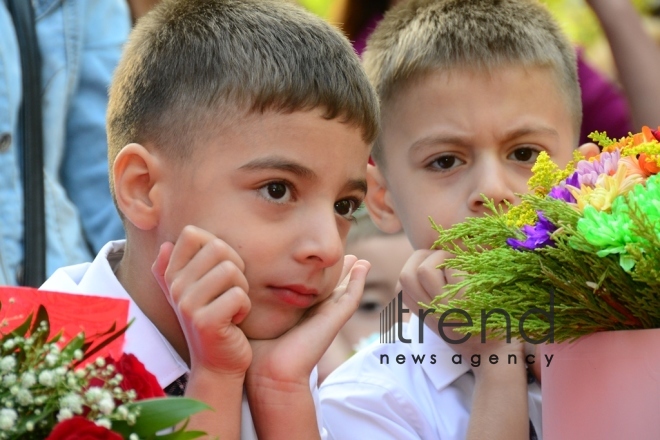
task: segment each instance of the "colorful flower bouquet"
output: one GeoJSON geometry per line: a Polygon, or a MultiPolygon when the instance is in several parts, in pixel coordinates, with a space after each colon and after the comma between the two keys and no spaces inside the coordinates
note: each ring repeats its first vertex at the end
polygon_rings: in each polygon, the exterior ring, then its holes
{"type": "Polygon", "coordinates": [[[563,171],[542,152],[535,165],[529,184],[531,194],[523,195],[521,204],[514,207],[497,207],[488,202],[493,214],[479,218],[472,218],[447,230],[434,225],[440,236],[434,246],[456,254],[442,266],[465,273],[462,281],[447,288],[429,304],[439,315],[455,308],[465,310],[473,320],[456,329],[461,332],[484,333],[493,338],[516,337],[533,342],[546,343],[536,355],[536,362],[542,362],[543,400],[543,434],[545,440],[594,438],[605,439],[634,438],[656,438],[660,429],[660,232],[660,132],[644,127],[643,132],[615,141],[600,132],[591,136],[603,149],[597,156],[586,159],[577,154],[563,171]]]}
{"type": "MultiPolygon", "coordinates": [[[[166,398],[156,379],[134,355],[122,354],[117,361],[110,355],[96,357],[121,337],[127,326],[117,329],[114,324],[105,332],[87,337],[82,332],[65,342],[63,331],[51,332],[48,313],[41,304],[36,311],[11,330],[10,320],[5,317],[0,328],[0,439],[46,439],[50,440],[79,439],[137,440],[142,439],[193,439],[203,436],[204,432],[186,431],[185,421],[190,415],[209,408],[205,404],[188,398],[166,398]],[[176,429],[178,423],[184,424],[176,429]]],[[[12,308],[13,297],[10,303],[0,303],[0,308],[12,308]]]]}
{"type": "MultiPolygon", "coordinates": [[[[534,339],[542,339],[553,329],[555,343],[575,339],[584,335],[607,330],[660,328],[660,175],[660,132],[644,127],[643,132],[617,141],[610,140],[604,134],[596,133],[591,137],[603,148],[598,156],[585,160],[577,152],[574,159],[563,171],[551,161],[547,154],[541,153],[533,169],[533,176],[529,182],[531,194],[523,195],[521,204],[506,210],[489,203],[494,215],[470,219],[447,230],[434,224],[440,235],[434,247],[450,251],[457,256],[443,265],[466,273],[463,281],[451,286],[430,304],[438,314],[455,307],[466,310],[473,319],[473,325],[461,327],[460,331],[478,333],[482,331],[481,311],[499,308],[510,313],[512,334],[519,336],[519,320],[524,311],[534,308],[549,308],[551,294],[553,298],[554,322],[549,322],[546,316],[529,315],[524,323],[525,332],[534,339]],[[460,292],[464,291],[463,298],[444,301],[460,292]]],[[[484,325],[491,337],[503,337],[507,317],[494,312],[484,325]]]]}

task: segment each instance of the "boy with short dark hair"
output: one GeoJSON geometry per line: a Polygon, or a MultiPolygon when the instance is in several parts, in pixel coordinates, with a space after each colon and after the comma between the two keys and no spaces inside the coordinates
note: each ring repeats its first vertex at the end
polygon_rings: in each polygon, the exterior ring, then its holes
{"type": "MultiPolygon", "coordinates": [[[[541,434],[540,388],[536,380],[528,384],[523,343],[491,341],[482,344],[477,336],[461,344],[448,344],[438,334],[438,319],[415,306],[420,301],[428,304],[457,274],[435,268],[452,255],[430,249],[437,237],[427,218],[446,228],[487,211],[482,194],[500,205],[519,202],[518,194],[526,192],[532,166],[542,150],[563,166],[570,160],[579,135],[581,108],[574,50],[544,7],[532,0],[410,0],[390,10],[369,39],[363,63],[381,101],[382,131],[374,147],[375,166],[369,166],[367,206],[376,225],[388,233],[404,230],[415,250],[400,275],[404,303],[415,313],[401,335],[412,343],[376,344],[356,354],[325,380],[320,393],[326,426],[332,438],[425,439],[526,439],[541,434]],[[517,355],[517,364],[491,364],[488,360],[493,353],[506,360],[509,354],[517,355]],[[469,363],[473,354],[481,357],[481,363],[469,363]],[[454,362],[461,353],[463,363],[454,362]]],[[[450,338],[457,341],[464,335],[446,331],[450,338]]]]}
{"type": "Polygon", "coordinates": [[[61,269],[42,287],[51,289],[131,299],[130,316],[137,318],[126,334],[126,351],[138,355],[167,391],[198,398],[216,409],[193,417],[190,426],[224,438],[317,438],[324,435],[316,409],[315,364],[358,304],[369,263],[345,256],[343,250],[352,215],[365,196],[369,148],[378,130],[378,101],[348,41],[334,28],[296,6],[283,1],[229,0],[165,0],[136,24],[112,83],[108,116],[109,157],[113,195],[126,227],[127,241],[108,243],[93,263],[61,269]]]}

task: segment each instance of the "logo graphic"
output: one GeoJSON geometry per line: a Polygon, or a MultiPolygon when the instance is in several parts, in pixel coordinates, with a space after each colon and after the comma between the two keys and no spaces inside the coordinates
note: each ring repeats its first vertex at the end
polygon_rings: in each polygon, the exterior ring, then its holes
{"type": "MultiPolygon", "coordinates": [[[[518,330],[523,340],[531,344],[554,343],[554,289],[549,290],[549,311],[537,308],[532,308],[524,312],[519,319],[518,330]],[[534,339],[528,336],[524,328],[524,323],[532,315],[543,315],[549,324],[549,332],[544,338],[534,339]]],[[[409,314],[410,310],[403,307],[402,290],[380,313],[380,343],[391,343],[400,342],[409,344],[413,341],[405,337],[403,331],[404,314],[409,314]]],[[[438,333],[444,341],[450,344],[460,344],[466,342],[473,334],[469,332],[462,337],[455,339],[446,334],[446,328],[471,326],[473,325],[472,317],[464,309],[452,308],[443,312],[438,321],[438,333]],[[452,321],[458,313],[464,318],[465,322],[452,321]]],[[[506,342],[511,343],[511,317],[504,309],[496,308],[489,311],[481,310],[481,342],[486,343],[486,324],[489,317],[496,313],[503,315],[506,322],[506,342]]],[[[420,343],[424,342],[423,328],[426,317],[434,310],[419,308],[417,314],[419,318],[418,339],[420,343]]]]}

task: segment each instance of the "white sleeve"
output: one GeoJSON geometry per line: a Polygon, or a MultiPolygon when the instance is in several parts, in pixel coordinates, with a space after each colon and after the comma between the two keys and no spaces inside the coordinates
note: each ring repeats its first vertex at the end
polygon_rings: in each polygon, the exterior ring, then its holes
{"type": "Polygon", "coordinates": [[[335,381],[331,383],[324,383],[320,391],[321,407],[323,414],[324,424],[329,434],[329,439],[346,440],[356,439],[403,440],[418,440],[422,438],[437,438],[437,433],[429,432],[429,425],[424,419],[424,413],[413,404],[404,391],[378,385],[373,383],[355,382],[341,382],[335,381]]]}
{"type": "Polygon", "coordinates": [[[319,392],[318,385],[318,371],[315,366],[310,377],[310,387],[315,407],[317,420],[320,436],[322,440],[327,440],[329,437],[328,433],[324,426],[320,402],[319,392]]]}

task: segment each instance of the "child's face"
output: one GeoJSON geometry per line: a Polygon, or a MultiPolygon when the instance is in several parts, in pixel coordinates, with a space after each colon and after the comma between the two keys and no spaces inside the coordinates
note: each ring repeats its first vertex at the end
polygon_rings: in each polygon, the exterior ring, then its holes
{"type": "Polygon", "coordinates": [[[296,324],[308,309],[328,297],[336,285],[343,265],[344,246],[353,213],[363,200],[366,189],[365,178],[369,149],[363,140],[359,129],[337,121],[323,119],[319,111],[284,114],[270,112],[238,118],[218,136],[199,149],[186,164],[170,167],[164,188],[166,201],[158,228],[161,240],[174,240],[184,226],[191,224],[209,231],[230,245],[244,261],[252,310],[240,326],[248,338],[267,339],[278,337],[296,324]]]}
{"type": "Polygon", "coordinates": [[[539,152],[545,151],[563,167],[571,158],[576,135],[567,104],[550,70],[539,67],[528,68],[509,66],[495,69],[489,73],[466,69],[431,74],[402,90],[387,107],[384,116],[382,137],[385,159],[384,180],[377,167],[370,167],[370,172],[382,181],[387,190],[385,199],[416,250],[430,248],[437,237],[428,220],[429,216],[437,223],[447,228],[470,217],[483,215],[486,211],[481,194],[500,203],[505,200],[517,204],[515,193],[526,193],[532,166],[539,152]]]}
{"type": "Polygon", "coordinates": [[[366,338],[379,330],[380,314],[383,309],[399,292],[396,290],[400,272],[413,251],[409,242],[404,234],[394,234],[392,235],[376,235],[358,239],[352,242],[347,243],[346,252],[371,263],[371,267],[366,279],[363,295],[357,310],[341,330],[342,335],[351,347],[355,347],[361,339],[366,338]]]}

